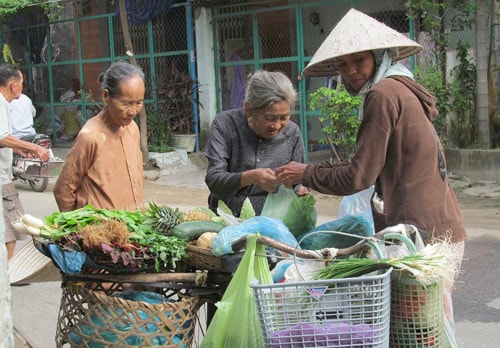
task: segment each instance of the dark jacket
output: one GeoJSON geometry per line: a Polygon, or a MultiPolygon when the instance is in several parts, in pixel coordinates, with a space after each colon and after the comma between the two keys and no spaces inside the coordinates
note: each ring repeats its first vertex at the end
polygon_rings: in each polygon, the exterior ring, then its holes
{"type": "Polygon", "coordinates": [[[239,216],[243,202],[248,196],[257,215],[260,215],[268,193],[259,186],[255,184],[241,188],[240,184],[242,172],[257,168],[268,168],[275,169],[292,161],[305,162],[305,150],[300,128],[291,120],[276,137],[269,139],[258,137],[248,124],[248,121],[243,109],[237,109],[224,111],[215,117],[211,125],[209,138],[205,150],[205,155],[208,161],[208,166],[205,181],[210,191],[210,195],[208,201],[210,209],[216,212],[219,200],[225,201],[235,216],[239,216]]]}
{"type": "Polygon", "coordinates": [[[392,226],[400,223],[413,225],[427,232],[427,242],[442,238],[446,238],[453,242],[458,242],[466,239],[466,233],[457,200],[446,173],[445,157],[441,143],[432,123],[432,119],[438,115],[434,97],[423,87],[410,78],[399,76],[392,76],[377,83],[367,94],[364,101],[364,117],[358,132],[356,150],[351,162],[346,165],[332,165],[326,162],[308,166],[303,174],[302,183],[306,186],[323,193],[339,195],[349,195],[375,184],[375,191],[384,199],[384,215],[374,212],[375,229],[378,231],[387,226],[392,226]]]}

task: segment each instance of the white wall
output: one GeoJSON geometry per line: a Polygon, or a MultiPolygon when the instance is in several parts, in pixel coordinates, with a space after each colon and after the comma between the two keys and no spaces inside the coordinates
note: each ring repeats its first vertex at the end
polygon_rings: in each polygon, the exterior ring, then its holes
{"type": "Polygon", "coordinates": [[[204,149],[208,134],[209,127],[212,120],[216,113],[216,91],[215,84],[214,49],[212,25],[212,11],[208,8],[198,7],[194,9],[195,27],[199,29],[195,31],[196,49],[197,55],[196,59],[197,67],[197,72],[200,85],[199,101],[203,107],[199,107],[200,123],[200,138],[199,146],[200,150],[204,149]]]}

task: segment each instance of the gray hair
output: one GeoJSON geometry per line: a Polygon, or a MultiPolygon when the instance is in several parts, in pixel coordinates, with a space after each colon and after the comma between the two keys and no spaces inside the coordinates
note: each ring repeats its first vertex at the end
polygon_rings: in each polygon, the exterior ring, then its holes
{"type": "Polygon", "coordinates": [[[293,108],[297,97],[297,93],[290,79],[284,74],[280,72],[272,72],[260,70],[250,76],[247,83],[245,95],[245,103],[248,108],[259,110],[265,109],[276,103],[282,101],[288,101],[290,104],[292,110],[293,108]]]}
{"type": "Polygon", "coordinates": [[[119,61],[111,65],[105,72],[100,75],[99,80],[101,87],[101,91],[108,90],[110,97],[113,97],[121,94],[120,85],[121,81],[127,80],[134,77],[140,77],[144,81],[145,77],[143,71],[138,67],[129,63],[123,61],[119,61]]]}
{"type": "Polygon", "coordinates": [[[5,87],[12,80],[19,80],[20,78],[20,71],[18,68],[11,64],[4,64],[0,65],[0,86],[5,87]]]}

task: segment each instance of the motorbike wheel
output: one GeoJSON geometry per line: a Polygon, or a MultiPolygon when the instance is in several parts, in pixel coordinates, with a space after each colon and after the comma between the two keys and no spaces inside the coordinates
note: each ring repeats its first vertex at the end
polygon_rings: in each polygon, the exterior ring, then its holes
{"type": "Polygon", "coordinates": [[[38,192],[44,192],[47,187],[49,182],[49,178],[39,178],[41,179],[28,180],[29,184],[33,191],[38,192]]]}

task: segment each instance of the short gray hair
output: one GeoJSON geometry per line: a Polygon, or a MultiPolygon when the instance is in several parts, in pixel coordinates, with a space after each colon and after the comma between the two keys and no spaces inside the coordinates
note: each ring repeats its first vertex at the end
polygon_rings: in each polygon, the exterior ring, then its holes
{"type": "Polygon", "coordinates": [[[245,105],[251,109],[260,110],[265,109],[278,102],[283,101],[289,101],[291,109],[293,109],[297,97],[297,93],[290,79],[284,74],[280,72],[272,72],[261,70],[259,70],[250,76],[247,83],[245,95],[245,105]]]}
{"type": "Polygon", "coordinates": [[[101,85],[101,91],[108,90],[110,97],[113,97],[121,94],[120,85],[121,82],[137,76],[141,78],[144,82],[145,77],[143,71],[138,67],[129,63],[122,61],[118,61],[110,66],[105,72],[101,74],[99,78],[99,82],[101,85]]]}
{"type": "Polygon", "coordinates": [[[15,66],[11,64],[1,64],[0,67],[0,86],[4,87],[12,80],[19,80],[21,74],[19,69],[15,66]]]}

